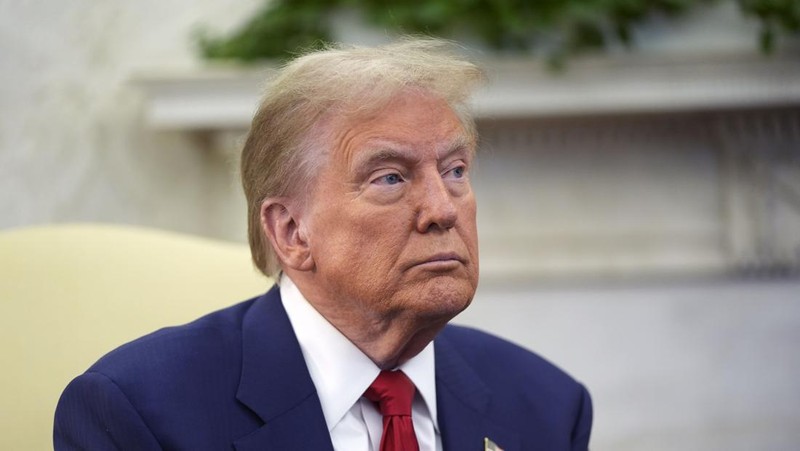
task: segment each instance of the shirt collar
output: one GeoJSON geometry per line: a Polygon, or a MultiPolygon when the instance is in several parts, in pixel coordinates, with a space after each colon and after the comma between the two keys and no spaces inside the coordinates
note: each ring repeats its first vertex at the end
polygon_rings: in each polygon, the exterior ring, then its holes
{"type": "MultiPolygon", "coordinates": [[[[318,395],[329,431],[333,429],[363,394],[381,371],[372,361],[323,317],[305,298],[298,288],[287,275],[283,274],[280,280],[280,293],[282,301],[299,343],[307,366],[318,395]]],[[[413,382],[427,407],[437,432],[438,428],[435,384],[435,371],[433,341],[417,355],[399,367],[413,382]]]]}
{"type": "Polygon", "coordinates": [[[417,389],[417,393],[421,396],[424,403],[427,407],[435,429],[438,433],[437,406],[436,399],[435,376],[434,342],[432,340],[420,353],[399,367],[412,381],[417,389]]]}

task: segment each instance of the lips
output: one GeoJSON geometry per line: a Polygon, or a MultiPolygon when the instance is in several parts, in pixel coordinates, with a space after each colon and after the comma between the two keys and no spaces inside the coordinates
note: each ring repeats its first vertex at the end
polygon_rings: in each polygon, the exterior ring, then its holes
{"type": "Polygon", "coordinates": [[[453,252],[442,253],[436,254],[423,261],[423,263],[441,261],[455,260],[460,262],[463,260],[457,253],[453,252]]]}
{"type": "Polygon", "coordinates": [[[409,266],[414,267],[427,267],[433,269],[448,269],[453,266],[465,263],[465,259],[455,252],[441,252],[415,261],[409,266]]]}

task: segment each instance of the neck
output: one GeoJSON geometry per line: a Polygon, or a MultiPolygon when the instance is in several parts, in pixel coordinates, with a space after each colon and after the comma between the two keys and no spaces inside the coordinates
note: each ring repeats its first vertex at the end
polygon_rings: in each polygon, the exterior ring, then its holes
{"type": "Polygon", "coordinates": [[[420,327],[417,323],[413,328],[405,327],[396,322],[371,333],[359,327],[340,327],[332,323],[338,329],[382,370],[391,370],[401,365],[421,352],[435,337],[445,325],[446,321],[420,327]]]}
{"type": "Polygon", "coordinates": [[[422,318],[414,312],[398,311],[390,314],[380,313],[364,308],[356,308],[362,304],[347,302],[332,298],[313,284],[307,284],[302,276],[291,275],[291,279],[312,307],[316,310],[332,325],[378,366],[381,370],[388,370],[398,367],[421,352],[435,337],[451,318],[422,318]]]}

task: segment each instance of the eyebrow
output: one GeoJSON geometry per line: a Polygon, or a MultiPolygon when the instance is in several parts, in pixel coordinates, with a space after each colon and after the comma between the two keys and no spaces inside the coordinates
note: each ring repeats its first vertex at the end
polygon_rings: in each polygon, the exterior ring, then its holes
{"type": "Polygon", "coordinates": [[[454,140],[442,151],[437,152],[437,156],[438,160],[443,160],[451,155],[465,150],[471,157],[474,153],[474,144],[472,140],[462,133],[454,140]]]}
{"type": "Polygon", "coordinates": [[[360,168],[368,168],[373,166],[377,163],[385,161],[413,161],[418,160],[418,157],[411,152],[398,146],[394,146],[390,144],[379,147],[374,151],[369,153],[367,157],[356,160],[355,167],[360,168]]]}
{"type": "MultiPolygon", "coordinates": [[[[402,145],[390,142],[375,146],[376,150],[364,158],[358,159],[354,162],[354,167],[359,172],[370,168],[381,162],[388,161],[395,161],[416,162],[420,158],[402,145]]],[[[456,153],[464,151],[469,155],[475,154],[470,148],[472,144],[471,140],[465,135],[460,135],[446,146],[443,150],[437,151],[437,160],[443,160],[456,153]]]]}

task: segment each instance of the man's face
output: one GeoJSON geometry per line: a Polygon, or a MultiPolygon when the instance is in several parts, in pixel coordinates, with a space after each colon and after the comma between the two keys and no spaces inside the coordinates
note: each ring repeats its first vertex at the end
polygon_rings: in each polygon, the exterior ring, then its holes
{"type": "Polygon", "coordinates": [[[375,115],[350,121],[334,119],[330,125],[333,135],[332,147],[320,172],[305,213],[316,288],[344,315],[355,315],[374,324],[393,318],[447,321],[469,305],[478,284],[478,253],[475,200],[469,179],[475,145],[450,107],[444,101],[416,91],[407,91],[395,98],[375,115]]]}

